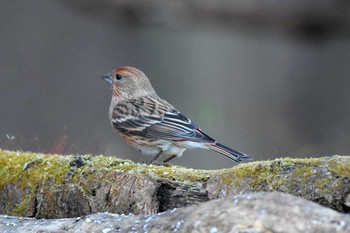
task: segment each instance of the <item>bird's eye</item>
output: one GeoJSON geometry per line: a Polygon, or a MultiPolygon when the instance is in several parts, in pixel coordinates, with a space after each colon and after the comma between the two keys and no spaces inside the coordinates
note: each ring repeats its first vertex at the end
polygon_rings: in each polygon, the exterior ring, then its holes
{"type": "Polygon", "coordinates": [[[123,78],[123,76],[119,74],[116,74],[116,79],[119,80],[123,78]]]}

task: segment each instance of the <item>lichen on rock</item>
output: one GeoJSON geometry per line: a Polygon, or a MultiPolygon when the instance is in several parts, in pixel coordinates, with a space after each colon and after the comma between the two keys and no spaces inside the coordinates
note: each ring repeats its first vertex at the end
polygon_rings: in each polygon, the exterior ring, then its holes
{"type": "Polygon", "coordinates": [[[198,170],[171,165],[165,166],[140,164],[114,157],[83,155],[54,155],[7,151],[0,150],[0,185],[0,213],[21,216],[30,216],[40,218],[53,218],[72,217],[106,211],[121,214],[150,214],[169,209],[208,201],[208,200],[250,192],[270,192],[275,191],[288,193],[303,197],[342,212],[348,212],[350,185],[349,156],[335,156],[318,158],[298,159],[285,158],[268,161],[260,161],[241,164],[228,169],[214,170],[198,170]]]}

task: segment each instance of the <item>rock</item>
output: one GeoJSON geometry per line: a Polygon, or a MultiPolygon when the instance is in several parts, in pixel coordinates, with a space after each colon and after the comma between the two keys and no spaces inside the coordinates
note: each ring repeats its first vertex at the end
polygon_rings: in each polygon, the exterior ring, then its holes
{"type": "Polygon", "coordinates": [[[122,214],[153,214],[167,210],[205,202],[209,200],[254,192],[283,192],[303,197],[328,207],[344,212],[349,212],[350,174],[350,156],[336,156],[307,159],[294,159],[286,158],[269,161],[260,161],[241,164],[232,168],[213,171],[197,170],[170,165],[166,167],[162,166],[139,164],[126,160],[122,160],[112,157],[86,155],[82,156],[66,156],[4,151],[0,150],[0,214],[23,216],[41,218],[53,218],[76,217],[101,212],[106,212],[122,214]]]}
{"type": "Polygon", "coordinates": [[[49,220],[43,219],[36,219],[0,216],[0,231],[9,233],[14,232],[66,232],[70,233],[77,232],[150,232],[209,232],[213,233],[218,232],[245,232],[249,233],[272,232],[288,232],[292,233],[307,232],[309,233],[350,232],[350,216],[335,211],[302,198],[286,194],[274,192],[275,193],[259,193],[245,194],[223,199],[209,201],[198,205],[169,210],[165,212],[148,215],[122,215],[107,213],[99,213],[76,218],[54,219],[49,220]]]}

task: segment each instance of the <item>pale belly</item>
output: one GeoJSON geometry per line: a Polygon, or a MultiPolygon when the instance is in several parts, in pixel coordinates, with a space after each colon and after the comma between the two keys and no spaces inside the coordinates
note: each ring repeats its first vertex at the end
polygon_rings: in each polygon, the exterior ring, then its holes
{"type": "Polygon", "coordinates": [[[138,150],[144,155],[155,156],[162,150],[162,156],[170,156],[175,155],[178,157],[182,156],[185,150],[190,149],[198,149],[196,148],[204,149],[208,149],[204,144],[196,142],[186,141],[171,141],[167,140],[157,139],[156,140],[147,138],[139,137],[130,137],[126,135],[121,135],[129,144],[138,150]]]}

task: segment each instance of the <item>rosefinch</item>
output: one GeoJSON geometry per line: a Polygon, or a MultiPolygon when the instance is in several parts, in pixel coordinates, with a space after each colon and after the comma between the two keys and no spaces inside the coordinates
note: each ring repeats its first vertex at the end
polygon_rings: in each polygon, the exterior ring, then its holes
{"type": "Polygon", "coordinates": [[[150,155],[155,156],[152,162],[156,161],[160,155],[169,156],[164,162],[168,162],[175,157],[180,157],[186,149],[209,149],[219,153],[224,156],[237,162],[241,161],[241,159],[251,159],[250,156],[230,148],[221,144],[201,131],[196,124],[177,110],[170,104],[158,96],[144,73],[136,68],[125,66],[116,69],[101,77],[110,84],[113,91],[111,103],[109,111],[109,117],[112,125],[129,144],[137,149],[144,155],[150,155]]]}

